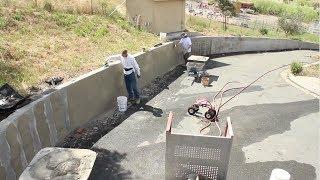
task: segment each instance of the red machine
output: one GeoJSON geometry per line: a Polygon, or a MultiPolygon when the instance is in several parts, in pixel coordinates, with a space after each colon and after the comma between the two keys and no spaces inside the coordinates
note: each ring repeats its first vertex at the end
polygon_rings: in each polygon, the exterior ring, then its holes
{"type": "Polygon", "coordinates": [[[216,111],[214,107],[207,99],[203,98],[198,98],[200,99],[197,99],[195,103],[192,106],[188,108],[188,112],[190,115],[194,115],[195,113],[199,111],[200,107],[204,108],[208,108],[208,109],[205,113],[205,115],[204,115],[206,119],[211,120],[215,117],[216,113],[216,111]]]}
{"type": "Polygon", "coordinates": [[[221,108],[226,104],[245,90],[264,76],[272,72],[285,67],[289,66],[291,64],[287,64],[271,70],[266,72],[260,76],[252,82],[246,85],[243,85],[239,87],[233,88],[225,89],[229,84],[238,83],[240,82],[235,81],[227,82],[218,92],[213,98],[212,104],[209,100],[205,98],[201,98],[197,99],[195,103],[190,107],[188,109],[188,114],[193,115],[198,112],[200,107],[204,108],[208,108],[209,109],[205,112],[204,117],[209,120],[209,124],[204,128],[209,127],[209,126],[211,122],[218,122],[219,120],[219,113],[221,108]],[[223,94],[227,92],[232,90],[238,90],[236,93],[224,102],[222,104],[223,94]],[[219,95],[220,99],[219,103],[216,103],[216,99],[219,95]]]}

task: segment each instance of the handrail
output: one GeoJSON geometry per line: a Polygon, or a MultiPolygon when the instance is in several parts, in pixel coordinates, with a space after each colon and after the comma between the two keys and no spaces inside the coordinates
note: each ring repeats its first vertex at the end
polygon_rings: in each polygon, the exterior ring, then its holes
{"type": "Polygon", "coordinates": [[[232,125],[230,118],[231,117],[227,117],[227,119],[225,131],[224,136],[230,138],[232,138],[234,135],[232,125]]]}

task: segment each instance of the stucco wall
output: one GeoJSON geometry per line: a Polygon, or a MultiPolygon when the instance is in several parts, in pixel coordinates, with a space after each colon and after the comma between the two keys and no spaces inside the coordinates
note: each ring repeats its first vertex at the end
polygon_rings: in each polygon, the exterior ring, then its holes
{"type": "MultiPolygon", "coordinates": [[[[106,68],[100,68],[62,85],[54,92],[45,96],[38,100],[18,110],[0,123],[0,175],[1,179],[13,180],[17,178],[36,153],[42,148],[55,145],[58,140],[62,139],[72,130],[98,115],[104,112],[115,108],[116,102],[116,97],[120,95],[126,95],[123,80],[121,64],[116,64],[106,68]]],[[[266,51],[286,49],[318,49],[318,44],[307,43],[298,41],[245,38],[230,37],[226,38],[222,37],[197,37],[192,38],[194,54],[211,55],[209,54],[258,51],[266,51]]],[[[173,43],[168,43],[156,48],[151,48],[149,52],[137,54],[136,59],[141,67],[142,77],[139,82],[141,87],[151,82],[155,77],[163,74],[174,68],[183,61],[178,49],[173,47],[173,43]]]]}
{"type": "Polygon", "coordinates": [[[138,15],[140,19],[138,24],[142,27],[149,31],[156,33],[165,32],[173,32],[180,31],[185,29],[185,0],[131,0],[126,2],[127,15],[130,21],[136,24],[138,15]]]}

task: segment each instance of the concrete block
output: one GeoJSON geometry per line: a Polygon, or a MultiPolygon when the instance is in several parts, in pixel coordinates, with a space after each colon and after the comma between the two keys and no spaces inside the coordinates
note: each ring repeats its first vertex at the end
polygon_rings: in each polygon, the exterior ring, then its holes
{"type": "Polygon", "coordinates": [[[11,124],[7,127],[6,132],[6,139],[10,147],[10,158],[11,166],[14,170],[17,175],[21,174],[24,168],[24,166],[27,166],[27,161],[23,149],[21,149],[22,145],[20,147],[20,143],[22,143],[18,141],[18,133],[19,133],[16,127],[12,124],[11,124]]]}
{"type": "Polygon", "coordinates": [[[23,180],[27,179],[31,180],[42,179],[58,179],[83,180],[87,180],[90,174],[96,158],[97,154],[91,150],[83,149],[76,149],[54,148],[45,148],[40,151],[36,155],[22,174],[19,179],[23,180]]]}

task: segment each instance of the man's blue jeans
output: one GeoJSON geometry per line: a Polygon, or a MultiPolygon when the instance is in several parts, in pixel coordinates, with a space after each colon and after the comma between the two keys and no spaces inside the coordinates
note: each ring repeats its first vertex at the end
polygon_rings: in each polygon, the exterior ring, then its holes
{"type": "Polygon", "coordinates": [[[134,98],[138,99],[139,98],[140,98],[137,86],[137,82],[135,73],[133,71],[132,73],[128,75],[124,75],[124,78],[126,87],[129,97],[129,99],[134,98]]]}

